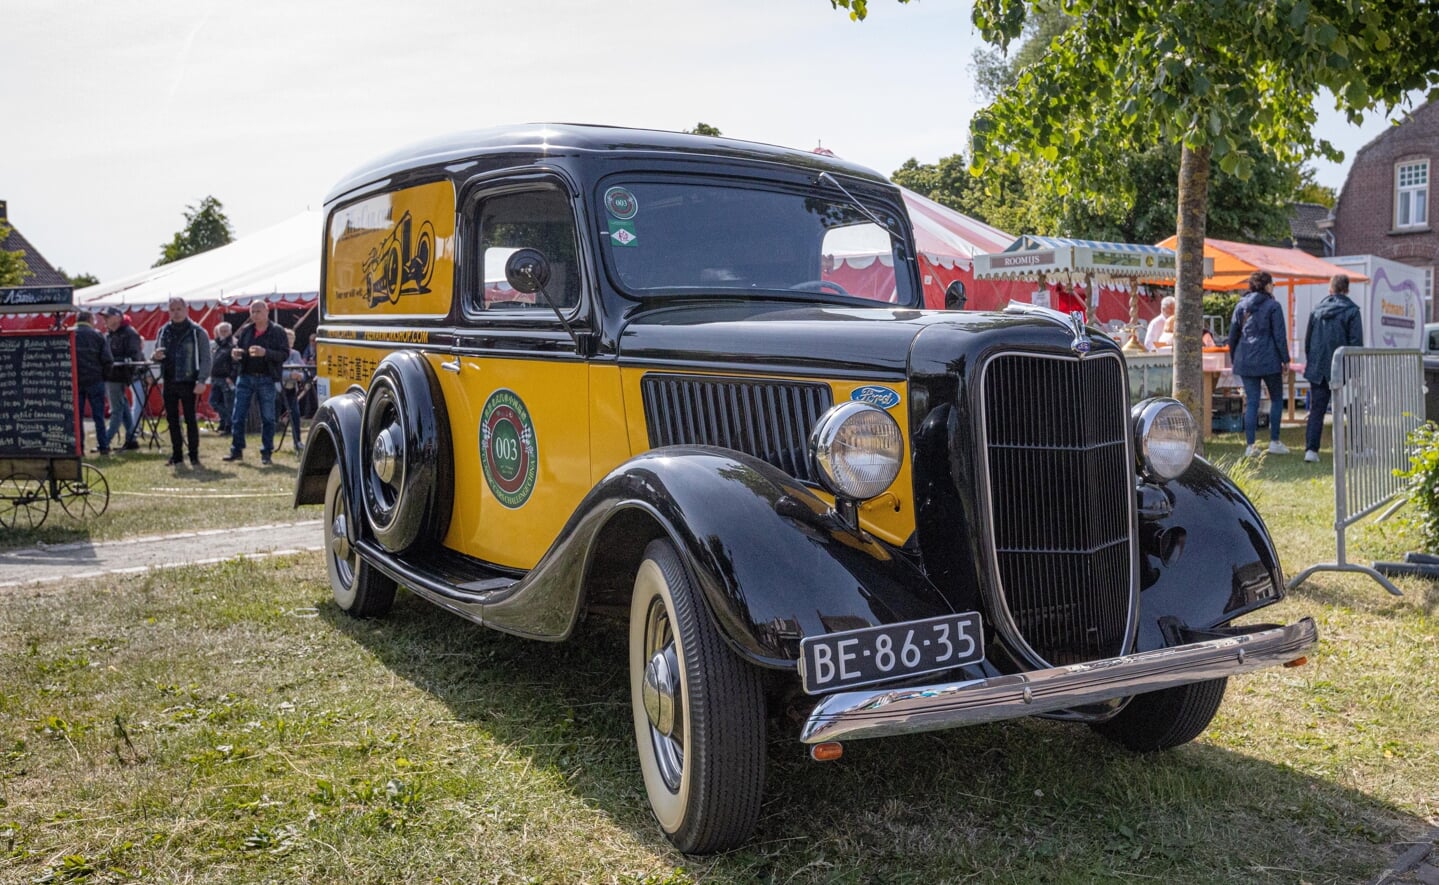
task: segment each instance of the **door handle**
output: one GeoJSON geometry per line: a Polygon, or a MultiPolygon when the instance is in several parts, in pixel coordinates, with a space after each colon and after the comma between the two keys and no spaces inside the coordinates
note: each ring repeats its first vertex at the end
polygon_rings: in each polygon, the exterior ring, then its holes
{"type": "Polygon", "coordinates": [[[447,362],[440,362],[440,368],[442,369],[457,374],[459,374],[461,370],[461,364],[458,355],[455,355],[453,363],[447,362]]]}

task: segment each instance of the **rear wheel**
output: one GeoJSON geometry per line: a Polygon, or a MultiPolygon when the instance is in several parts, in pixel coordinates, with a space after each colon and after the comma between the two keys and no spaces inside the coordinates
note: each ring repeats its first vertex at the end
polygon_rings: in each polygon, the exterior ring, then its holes
{"type": "Polygon", "coordinates": [[[330,471],[325,497],[324,517],[325,551],[327,571],[335,601],[342,610],[355,617],[372,617],[385,614],[392,606],[397,586],[395,581],[384,575],[367,562],[351,544],[348,537],[348,521],[352,518],[348,509],[341,465],[335,464],[330,471]]]}
{"type": "Polygon", "coordinates": [[[1218,710],[1227,686],[1227,679],[1217,679],[1184,685],[1135,696],[1116,717],[1091,726],[1096,732],[1136,752],[1152,752],[1171,748],[1192,741],[1205,730],[1218,710]]]}
{"type": "Polygon", "coordinates": [[[666,836],[683,852],[697,854],[723,851],[744,842],[757,822],[763,788],[765,756],[765,705],[759,674],[730,652],[691,586],[681,560],[668,540],[650,542],[635,579],[630,615],[629,650],[632,711],[639,760],[649,805],[666,836]]]}

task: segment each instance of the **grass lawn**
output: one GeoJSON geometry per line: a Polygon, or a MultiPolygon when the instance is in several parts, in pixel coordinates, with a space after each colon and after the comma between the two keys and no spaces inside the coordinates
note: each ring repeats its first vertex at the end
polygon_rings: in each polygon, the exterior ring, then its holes
{"type": "Polygon", "coordinates": [[[0,549],[91,540],[106,541],[122,537],[283,522],[319,516],[319,508],[294,509],[292,505],[297,458],[290,439],[274,454],[271,468],[260,465],[258,434],[251,434],[243,462],[226,464],[222,459],[230,450],[229,436],[201,433],[201,468],[164,466],[170,455],[168,435],[162,428],[162,447],[115,453],[109,456],[86,454],[85,461],[101,470],[110,489],[109,505],[99,518],[76,519],[66,515],[58,502],[50,501],[48,514],[38,530],[24,528],[0,529],[0,549]]]}
{"type": "MultiPolygon", "coordinates": [[[[0,618],[0,881],[367,882],[896,882],[977,881],[1350,882],[1370,880],[1394,858],[1393,844],[1426,833],[1439,815],[1439,672],[1433,583],[1404,578],[1399,599],[1363,577],[1323,573],[1257,618],[1270,621],[1315,615],[1324,639],[1308,666],[1237,677],[1213,726],[1196,743],[1152,757],[1136,757],[1073,725],[1030,719],[897,739],[850,742],[842,763],[810,763],[783,714],[772,719],[767,796],[759,828],[748,846],[718,858],[690,859],[672,851],[649,819],[634,757],[620,631],[593,621],[568,645],[534,644],[472,626],[403,593],[387,619],[357,622],[334,609],[318,554],[9,591],[0,618]]],[[[1288,573],[1334,556],[1331,464],[1305,465],[1297,454],[1264,460],[1241,478],[1273,529],[1288,573]]],[[[1351,559],[1395,558],[1418,540],[1398,523],[1350,532],[1351,559]]],[[[250,462],[215,482],[256,489],[293,478],[293,457],[266,472],[250,462]]],[[[1209,446],[1210,458],[1233,461],[1243,443],[1223,438],[1209,446]]],[[[167,485],[193,482],[157,468],[167,485]]],[[[1298,450],[1299,430],[1285,429],[1285,441],[1298,450]]]]}

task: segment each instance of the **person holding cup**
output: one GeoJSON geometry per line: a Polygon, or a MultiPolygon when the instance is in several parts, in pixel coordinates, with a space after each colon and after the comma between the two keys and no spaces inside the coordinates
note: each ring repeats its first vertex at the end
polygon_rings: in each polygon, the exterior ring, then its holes
{"type": "Polygon", "coordinates": [[[258,301],[251,304],[249,309],[250,319],[235,335],[235,345],[231,352],[236,366],[236,377],[234,410],[231,417],[232,447],[224,462],[237,462],[242,460],[246,442],[246,426],[252,397],[258,400],[261,418],[261,464],[267,466],[271,465],[276,419],[276,386],[281,381],[283,365],[290,353],[288,340],[281,328],[270,321],[268,305],[258,301]]]}

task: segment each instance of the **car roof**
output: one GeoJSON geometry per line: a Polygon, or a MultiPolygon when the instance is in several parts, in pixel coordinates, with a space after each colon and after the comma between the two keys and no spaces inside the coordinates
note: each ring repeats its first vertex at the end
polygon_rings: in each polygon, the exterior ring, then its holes
{"type": "Polygon", "coordinates": [[[653,130],[582,124],[556,123],[533,123],[459,132],[417,142],[372,160],[347,174],[326,197],[327,204],[350,191],[401,171],[435,163],[446,163],[495,152],[532,152],[538,155],[583,152],[663,153],[701,155],[726,159],[768,162],[834,172],[887,184],[889,180],[873,170],[823,154],[736,139],[653,130]]]}

